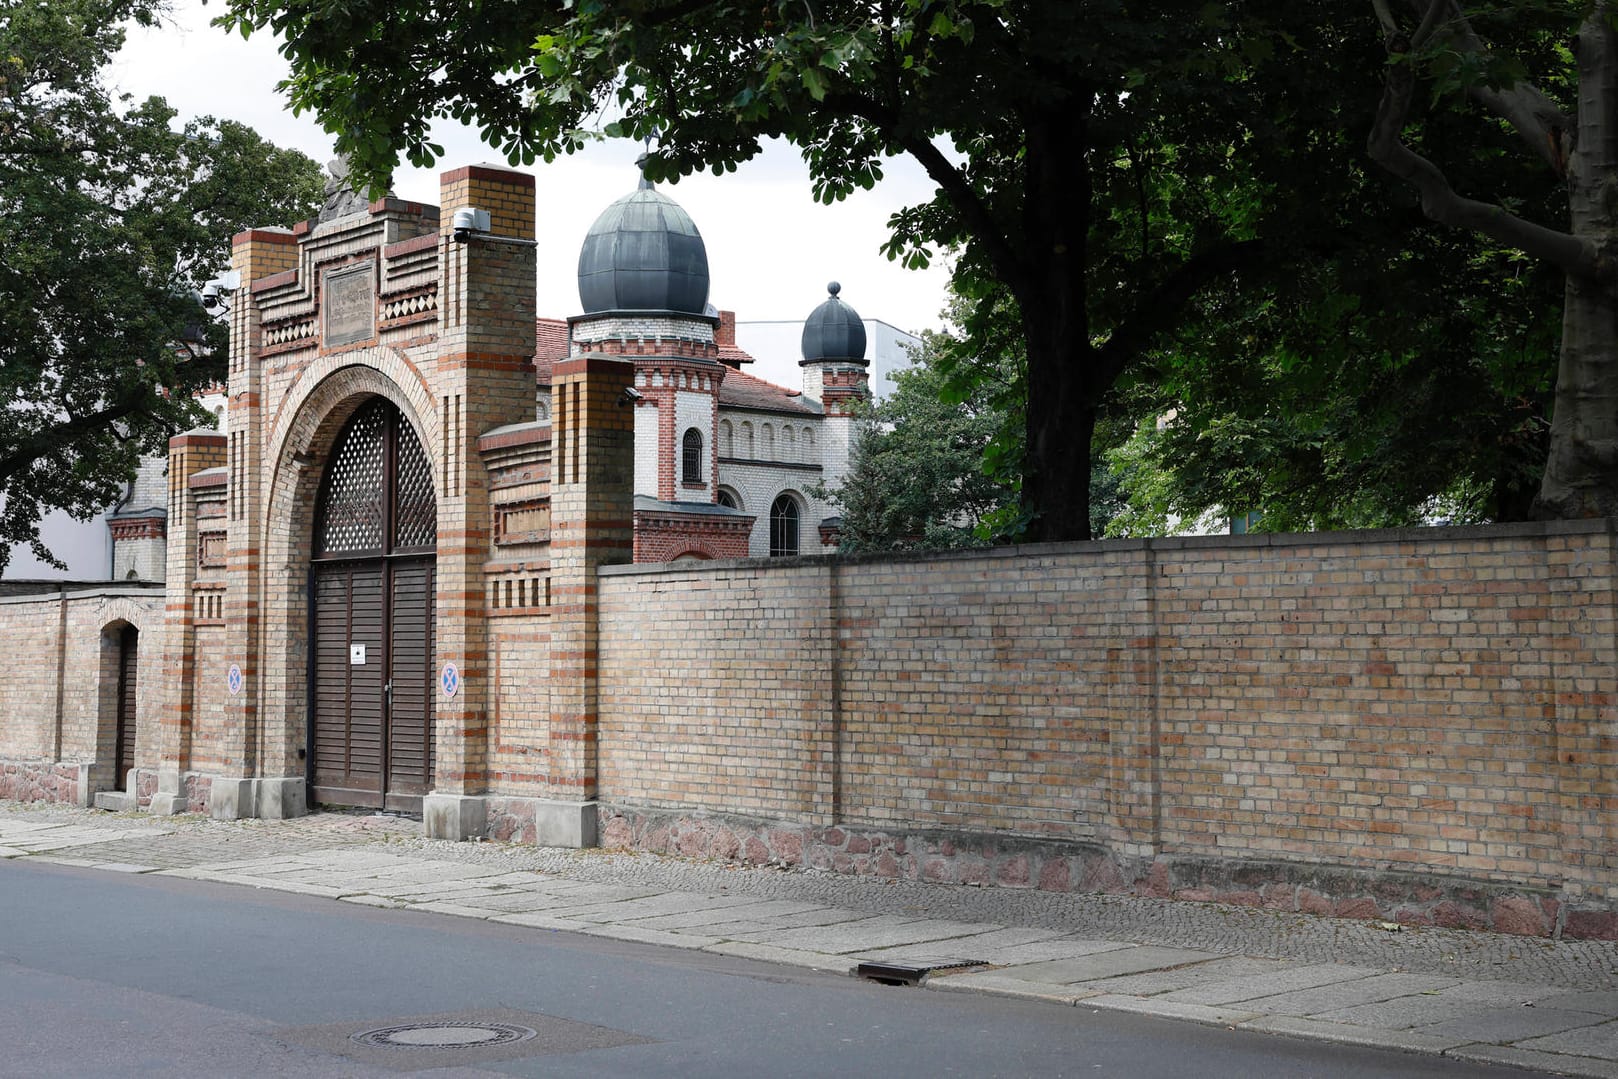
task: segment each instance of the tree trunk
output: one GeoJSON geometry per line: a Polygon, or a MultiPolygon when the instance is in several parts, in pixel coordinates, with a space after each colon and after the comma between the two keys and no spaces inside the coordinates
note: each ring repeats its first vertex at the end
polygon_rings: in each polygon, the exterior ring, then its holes
{"type": "Polygon", "coordinates": [[[1034,112],[1026,117],[1025,182],[1022,223],[1030,256],[1028,275],[1012,286],[1019,304],[1027,351],[1026,452],[1022,493],[1023,508],[1033,515],[1026,538],[1034,543],[1090,539],[1090,460],[1097,408],[1106,389],[1091,342],[1087,304],[1088,242],[1092,190],[1085,110],[1067,106],[1034,112]]]}
{"type": "MultiPolygon", "coordinates": [[[[1549,454],[1536,506],[1536,516],[1563,519],[1618,515],[1618,288],[1609,280],[1569,273],[1566,285],[1562,339],[1549,454]]],[[[1606,251],[1618,236],[1618,38],[1606,22],[1605,4],[1596,6],[1581,28],[1576,45],[1579,77],[1578,135],[1567,176],[1571,232],[1606,251]]]]}
{"type": "Polygon", "coordinates": [[[1031,329],[1028,335],[1028,400],[1025,414],[1026,454],[1022,495],[1023,506],[1036,512],[1027,537],[1032,542],[1090,539],[1090,482],[1092,441],[1098,403],[1087,390],[1088,345],[1074,346],[1031,329]]]}

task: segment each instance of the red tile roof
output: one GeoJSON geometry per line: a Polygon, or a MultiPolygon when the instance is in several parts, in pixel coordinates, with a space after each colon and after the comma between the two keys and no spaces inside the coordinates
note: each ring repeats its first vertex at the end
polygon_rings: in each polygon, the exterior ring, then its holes
{"type": "Polygon", "coordinates": [[[740,370],[727,371],[720,385],[719,402],[721,407],[727,406],[811,415],[821,415],[821,410],[816,403],[804,397],[800,391],[778,386],[740,370]]]}
{"type": "Polygon", "coordinates": [[[552,364],[568,356],[570,331],[566,320],[539,317],[536,321],[536,349],[534,359],[538,384],[548,386],[551,382],[552,364]]]}

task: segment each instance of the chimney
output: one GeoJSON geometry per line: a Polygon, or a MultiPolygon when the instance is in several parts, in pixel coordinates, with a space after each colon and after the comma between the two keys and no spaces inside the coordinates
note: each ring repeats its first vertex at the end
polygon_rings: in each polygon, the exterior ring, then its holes
{"type": "Polygon", "coordinates": [[[719,311],[719,323],[715,331],[715,343],[721,347],[736,347],[736,335],[735,328],[736,316],[734,311],[719,311]]]}

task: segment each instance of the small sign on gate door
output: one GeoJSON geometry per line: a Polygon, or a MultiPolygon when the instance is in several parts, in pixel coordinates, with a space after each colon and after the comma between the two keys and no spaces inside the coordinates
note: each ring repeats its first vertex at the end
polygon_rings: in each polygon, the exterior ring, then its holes
{"type": "Polygon", "coordinates": [[[351,666],[356,666],[365,665],[366,661],[366,644],[350,644],[350,662],[351,666]]]}

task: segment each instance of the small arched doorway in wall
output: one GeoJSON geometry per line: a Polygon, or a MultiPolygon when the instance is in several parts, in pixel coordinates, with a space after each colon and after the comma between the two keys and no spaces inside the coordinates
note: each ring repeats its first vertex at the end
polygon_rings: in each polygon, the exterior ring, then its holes
{"type": "Polygon", "coordinates": [[[117,676],[114,719],[115,726],[113,759],[116,766],[111,788],[118,791],[126,791],[128,778],[134,767],[136,738],[136,716],[139,633],[133,625],[124,624],[118,632],[117,676]]]}
{"type": "Polygon", "coordinates": [[[436,505],[430,463],[418,434],[392,403],[378,396],[359,407],[337,438],[322,480],[316,507],[311,584],[309,775],[313,802],[418,811],[433,778],[434,555],[436,550],[436,505]]]}

